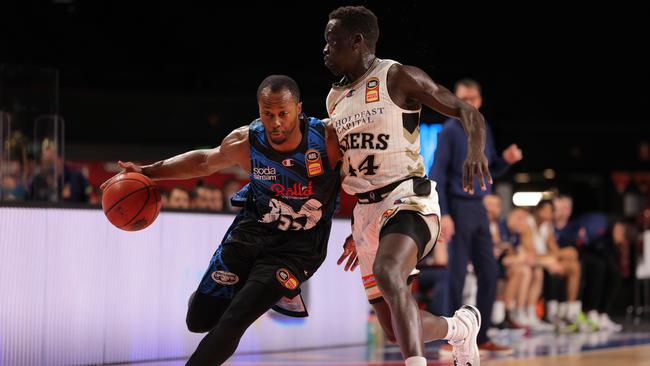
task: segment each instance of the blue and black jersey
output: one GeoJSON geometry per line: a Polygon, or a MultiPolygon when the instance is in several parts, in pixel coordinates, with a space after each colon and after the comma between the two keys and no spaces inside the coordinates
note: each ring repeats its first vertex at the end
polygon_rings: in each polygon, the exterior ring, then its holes
{"type": "Polygon", "coordinates": [[[300,117],[300,125],[303,135],[300,145],[292,152],[284,153],[274,150],[267,140],[263,124],[259,119],[252,122],[249,127],[249,137],[251,164],[250,182],[244,189],[246,200],[246,212],[262,224],[285,231],[290,230],[309,230],[322,221],[331,220],[338,201],[339,183],[339,169],[332,169],[329,164],[325,134],[325,122],[315,118],[300,117]]]}

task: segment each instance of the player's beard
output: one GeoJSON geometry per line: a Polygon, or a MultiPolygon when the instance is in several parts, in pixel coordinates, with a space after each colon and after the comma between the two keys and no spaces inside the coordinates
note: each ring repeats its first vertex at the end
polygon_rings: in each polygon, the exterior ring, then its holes
{"type": "Polygon", "coordinates": [[[279,145],[283,143],[287,140],[287,132],[285,131],[279,131],[277,132],[281,132],[281,136],[274,137],[272,132],[269,136],[268,136],[271,142],[277,145],[279,145]]]}
{"type": "Polygon", "coordinates": [[[328,61],[324,61],[326,62],[324,63],[326,67],[334,76],[339,77],[343,75],[343,73],[341,69],[335,64],[328,61]]]}

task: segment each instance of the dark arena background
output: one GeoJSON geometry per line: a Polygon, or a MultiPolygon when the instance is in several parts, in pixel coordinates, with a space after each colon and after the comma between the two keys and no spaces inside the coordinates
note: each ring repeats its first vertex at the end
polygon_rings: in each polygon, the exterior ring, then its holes
{"type": "MultiPolygon", "coordinates": [[[[204,335],[190,332],[185,322],[189,296],[195,291],[211,258],[239,210],[230,198],[249,182],[249,173],[235,166],[202,178],[155,181],[163,210],[146,229],[130,232],[113,227],[103,212],[101,184],[121,171],[118,160],[145,165],[191,150],[216,148],[231,131],[261,117],[255,93],[262,79],[273,74],[287,74],[299,84],[304,114],[327,119],[326,98],[336,78],[323,64],[324,31],[331,11],[343,5],[364,5],[377,15],[380,32],[376,56],[419,67],[440,85],[459,95],[457,81],[470,79],[483,100],[479,108],[491,132],[496,159],[508,161],[508,169],[495,176],[490,195],[483,198],[500,271],[494,304],[488,334],[495,347],[480,349],[484,365],[642,365],[650,363],[650,69],[647,10],[638,5],[615,3],[570,9],[565,3],[498,4],[452,4],[422,1],[300,2],[138,2],[49,0],[0,2],[0,365],[184,365],[204,335]],[[530,271],[547,270],[537,298],[513,301],[530,287],[510,285],[522,276],[505,258],[525,258],[525,234],[516,222],[532,230],[532,240],[539,240],[543,225],[560,248],[575,253],[573,274],[554,275],[542,259],[547,249],[522,262],[530,271]],[[566,294],[572,280],[576,283],[577,300],[566,294]],[[551,283],[559,283],[559,299],[554,298],[551,283]],[[548,199],[551,217],[545,218],[543,205],[548,199]]],[[[341,191],[329,239],[327,258],[314,277],[300,287],[310,315],[301,319],[269,311],[248,328],[228,365],[404,365],[399,346],[387,340],[364,293],[358,270],[345,272],[337,263],[357,198],[341,191]]],[[[451,264],[454,238],[438,241],[437,248],[417,265],[421,272],[411,288],[419,308],[448,317],[449,282],[459,270],[451,264]]],[[[426,174],[433,180],[436,161],[448,118],[425,106],[420,114],[419,137],[426,174]]],[[[428,365],[453,364],[446,341],[435,341],[425,345],[428,365]]],[[[476,303],[480,280],[470,259],[463,288],[463,303],[476,303]]],[[[448,194],[439,183],[438,195],[448,194]]]]}

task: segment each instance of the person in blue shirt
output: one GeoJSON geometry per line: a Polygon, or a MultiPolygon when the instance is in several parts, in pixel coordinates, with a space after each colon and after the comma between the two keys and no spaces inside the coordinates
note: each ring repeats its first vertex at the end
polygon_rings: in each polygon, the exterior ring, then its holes
{"type": "MultiPolygon", "coordinates": [[[[492,250],[493,246],[490,234],[486,212],[482,200],[485,195],[491,193],[489,188],[484,191],[475,186],[473,196],[463,189],[463,163],[467,155],[468,139],[458,119],[451,118],[446,120],[438,137],[438,142],[431,173],[431,179],[437,182],[437,186],[442,216],[441,221],[442,239],[449,242],[450,297],[449,302],[450,309],[458,308],[462,303],[462,295],[468,260],[472,260],[478,281],[477,307],[482,314],[492,314],[492,308],[496,298],[496,288],[498,272],[497,264],[492,250]]],[[[499,156],[496,152],[491,130],[486,126],[486,137],[485,154],[488,160],[490,172],[494,178],[505,173],[510,166],[523,158],[522,152],[515,144],[511,145],[499,156]]],[[[455,88],[456,96],[478,109],[482,106],[481,85],[474,80],[464,79],[457,82],[455,88]]],[[[489,341],[487,334],[490,324],[490,317],[485,315],[477,339],[480,349],[508,353],[513,350],[500,347],[489,341]]]]}

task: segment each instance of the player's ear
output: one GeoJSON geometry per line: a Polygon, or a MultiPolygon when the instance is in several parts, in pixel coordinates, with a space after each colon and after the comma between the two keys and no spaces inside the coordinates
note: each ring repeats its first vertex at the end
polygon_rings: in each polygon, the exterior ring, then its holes
{"type": "Polygon", "coordinates": [[[355,33],[357,34],[353,34],[351,38],[352,44],[354,49],[357,49],[361,47],[364,42],[364,38],[362,34],[360,33],[355,33]]]}
{"type": "Polygon", "coordinates": [[[298,102],[297,105],[297,113],[299,116],[302,112],[302,102],[298,102]]]}

